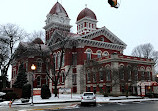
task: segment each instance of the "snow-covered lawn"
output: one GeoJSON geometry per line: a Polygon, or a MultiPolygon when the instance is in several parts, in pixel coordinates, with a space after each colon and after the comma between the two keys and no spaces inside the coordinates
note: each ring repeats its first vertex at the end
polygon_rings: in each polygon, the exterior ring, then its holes
{"type": "MultiPolygon", "coordinates": [[[[48,99],[43,99],[39,96],[34,96],[33,98],[33,102],[36,103],[42,103],[40,104],[45,103],[58,102],[73,101],[80,101],[81,99],[81,94],[73,94],[71,99],[71,94],[60,94],[59,97],[54,97],[53,93],[52,96],[48,99]]],[[[125,96],[115,97],[104,97],[101,95],[96,95],[96,101],[100,103],[113,102],[126,102],[141,101],[156,100],[158,100],[158,98],[153,98],[149,99],[151,98],[140,99],[140,97],[134,96],[129,96],[127,99],[125,96]]],[[[18,100],[16,100],[12,103],[15,105],[16,103],[16,105],[20,104],[24,104],[26,103],[22,103],[20,99],[18,100]]],[[[0,102],[0,106],[3,106],[8,105],[9,101],[3,101],[5,102],[0,102]]],[[[32,100],[30,99],[29,103],[31,103],[32,100]]]]}

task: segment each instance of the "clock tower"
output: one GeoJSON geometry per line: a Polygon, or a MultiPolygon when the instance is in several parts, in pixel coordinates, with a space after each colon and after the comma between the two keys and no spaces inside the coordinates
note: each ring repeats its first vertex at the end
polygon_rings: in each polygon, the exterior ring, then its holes
{"type": "Polygon", "coordinates": [[[51,37],[54,31],[57,30],[65,31],[70,32],[70,28],[72,27],[70,24],[70,18],[69,18],[67,13],[63,7],[58,1],[52,8],[49,13],[49,14],[46,15],[47,19],[45,20],[46,24],[44,27],[44,28],[46,32],[46,36],[45,40],[46,38],[46,44],[48,41],[51,37]]]}

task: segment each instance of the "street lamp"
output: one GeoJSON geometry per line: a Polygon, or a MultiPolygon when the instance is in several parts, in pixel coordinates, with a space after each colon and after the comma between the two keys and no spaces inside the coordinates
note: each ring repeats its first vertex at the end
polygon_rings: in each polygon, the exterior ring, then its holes
{"type": "Polygon", "coordinates": [[[31,66],[31,70],[33,71],[32,76],[32,83],[31,87],[32,91],[31,93],[32,99],[31,106],[33,106],[33,76],[35,69],[36,71],[36,67],[33,63],[31,66]]]}

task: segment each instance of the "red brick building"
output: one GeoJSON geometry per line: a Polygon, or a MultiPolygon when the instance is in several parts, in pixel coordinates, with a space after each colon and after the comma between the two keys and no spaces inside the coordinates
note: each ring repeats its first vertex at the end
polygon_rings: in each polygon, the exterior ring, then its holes
{"type": "MultiPolygon", "coordinates": [[[[105,27],[99,28],[97,26],[97,18],[94,12],[88,8],[83,9],[79,14],[76,20],[77,28],[77,33],[71,33],[70,30],[71,26],[70,23],[70,19],[66,11],[61,4],[57,2],[50,11],[47,15],[46,24],[44,27],[46,35],[45,36],[45,45],[39,38],[30,43],[20,43],[18,48],[15,53],[19,55],[19,57],[15,59],[12,65],[13,66],[12,71],[12,83],[14,83],[17,73],[19,64],[22,62],[24,63],[28,74],[28,79],[30,79],[29,75],[32,73],[30,69],[31,64],[33,63],[37,65],[37,70],[33,73],[35,73],[34,82],[34,88],[40,88],[42,84],[49,84],[50,89],[53,91],[53,84],[51,80],[47,78],[46,73],[45,75],[46,65],[42,61],[40,54],[35,52],[39,49],[39,44],[41,44],[40,48],[48,54],[55,58],[56,70],[58,69],[60,61],[61,52],[61,48],[59,44],[66,39],[68,39],[71,41],[75,41],[75,45],[73,44],[73,47],[70,47],[74,42],[68,42],[64,45],[68,48],[64,53],[64,56],[62,65],[62,69],[61,73],[58,87],[72,88],[74,93],[81,93],[85,91],[92,91],[99,92],[101,88],[109,92],[109,93],[113,93],[122,94],[124,89],[126,86],[119,84],[113,88],[112,86],[113,82],[112,69],[118,69],[121,67],[127,67],[133,64],[137,66],[136,68],[138,76],[137,77],[138,81],[152,81],[152,76],[154,72],[154,63],[152,59],[140,58],[131,56],[127,56],[123,54],[123,50],[126,48],[126,44],[115,35],[109,30],[105,27]],[[110,70],[101,74],[99,73],[103,71],[97,70],[98,66],[100,66],[100,70],[106,68],[110,70]],[[90,61],[94,59],[99,64],[97,67],[93,64],[90,64],[90,61]],[[71,65],[70,74],[66,77],[66,80],[64,80],[66,73],[71,65]],[[93,73],[97,74],[92,77],[88,75],[93,73]],[[72,62],[69,62],[73,60],[73,64],[70,64],[72,62]],[[32,46],[35,50],[31,49],[32,46]],[[25,56],[21,56],[22,53],[25,56]]],[[[128,75],[130,76],[129,83],[132,81],[132,77],[134,76],[132,70],[128,75]]],[[[134,87],[137,87],[137,84],[132,84],[131,91],[134,91],[134,87]]],[[[121,80],[123,82],[123,76],[121,80]]]]}

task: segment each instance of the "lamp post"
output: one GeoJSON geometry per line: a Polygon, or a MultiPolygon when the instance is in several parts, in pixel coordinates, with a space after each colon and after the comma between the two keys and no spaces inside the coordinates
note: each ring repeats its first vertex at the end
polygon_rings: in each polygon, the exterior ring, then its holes
{"type": "Polygon", "coordinates": [[[36,71],[36,67],[33,63],[31,66],[31,70],[33,71],[32,76],[32,81],[31,90],[32,88],[31,95],[32,99],[31,106],[33,106],[33,76],[35,69],[36,71]]]}

